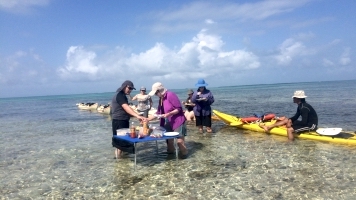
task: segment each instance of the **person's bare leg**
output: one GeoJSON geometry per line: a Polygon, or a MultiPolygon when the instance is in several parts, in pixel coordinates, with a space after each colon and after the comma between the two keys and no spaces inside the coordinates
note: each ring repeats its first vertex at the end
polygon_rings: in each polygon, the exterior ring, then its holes
{"type": "Polygon", "coordinates": [[[195,119],[194,112],[192,111],[188,113],[188,116],[190,120],[194,121],[195,119]]]}
{"type": "Polygon", "coordinates": [[[188,151],[185,145],[184,137],[179,138],[177,140],[177,144],[182,155],[187,155],[188,153],[188,151]]]}
{"type": "Polygon", "coordinates": [[[294,129],[290,127],[291,128],[287,128],[287,132],[289,141],[293,141],[294,139],[294,133],[293,135],[294,129]]]}
{"type": "Polygon", "coordinates": [[[265,130],[265,132],[267,132],[273,128],[276,127],[280,126],[287,125],[290,120],[287,118],[283,119],[285,120],[278,121],[275,123],[268,126],[262,125],[263,124],[259,125],[259,126],[265,130]]]}
{"type": "Polygon", "coordinates": [[[200,134],[201,133],[203,133],[203,126],[198,126],[200,134]]]}
{"type": "Polygon", "coordinates": [[[116,159],[120,159],[121,157],[122,150],[121,152],[121,150],[117,148],[115,151],[115,155],[116,159]]]}
{"type": "Polygon", "coordinates": [[[188,111],[185,111],[184,115],[187,121],[191,121],[190,114],[188,111]]]}
{"type": "Polygon", "coordinates": [[[289,118],[288,121],[286,125],[286,128],[291,128],[292,126],[292,122],[289,118]]]}
{"type": "Polygon", "coordinates": [[[167,151],[168,153],[172,153],[175,152],[174,143],[174,139],[168,139],[167,142],[167,151]]]}

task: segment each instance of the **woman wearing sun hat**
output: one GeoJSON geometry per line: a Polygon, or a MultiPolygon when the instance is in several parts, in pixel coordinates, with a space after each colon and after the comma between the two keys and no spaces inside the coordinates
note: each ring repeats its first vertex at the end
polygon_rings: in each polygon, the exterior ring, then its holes
{"type": "Polygon", "coordinates": [[[208,133],[212,133],[211,124],[211,117],[212,111],[211,106],[214,102],[214,97],[210,90],[209,90],[205,87],[209,84],[207,84],[204,79],[199,79],[195,85],[198,88],[196,92],[193,93],[192,97],[192,101],[195,105],[193,111],[194,109],[194,113],[196,121],[196,125],[199,129],[199,133],[203,133],[203,126],[205,126],[208,133]]]}
{"type": "MultiPolygon", "coordinates": [[[[187,134],[186,121],[180,101],[177,95],[173,92],[165,88],[162,83],[157,82],[152,85],[152,89],[149,95],[151,96],[155,95],[159,97],[159,101],[156,115],[157,114],[160,115],[160,126],[163,126],[167,132],[178,132],[180,137],[177,140],[177,144],[179,148],[180,152],[180,157],[183,159],[187,158],[188,154],[188,151],[185,145],[185,139],[184,139],[187,134]]],[[[172,153],[175,151],[174,144],[174,139],[167,139],[167,149],[168,153],[172,153]]],[[[153,115],[148,117],[148,121],[149,121],[157,117],[153,115]]]]}
{"type": "Polygon", "coordinates": [[[291,118],[283,117],[283,119],[269,126],[261,125],[259,126],[262,128],[267,132],[273,128],[279,126],[286,125],[288,138],[291,141],[295,140],[294,139],[294,134],[299,134],[305,132],[311,131],[312,130],[316,130],[318,125],[318,117],[316,112],[312,106],[305,101],[306,96],[304,91],[302,90],[297,90],[292,97],[293,98],[293,102],[297,104],[298,105],[296,114],[292,117],[291,118]],[[302,120],[301,121],[297,120],[301,115],[302,120]]]}

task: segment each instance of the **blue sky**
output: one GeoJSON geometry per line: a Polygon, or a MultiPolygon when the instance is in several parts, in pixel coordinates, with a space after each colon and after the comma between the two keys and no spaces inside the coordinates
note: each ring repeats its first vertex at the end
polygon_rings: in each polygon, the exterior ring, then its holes
{"type": "Polygon", "coordinates": [[[153,83],[159,81],[170,89],[193,88],[198,78],[204,78],[210,87],[241,85],[356,79],[355,54],[356,40],[355,15],[356,1],[350,0],[264,0],[233,1],[229,0],[194,1],[182,0],[178,1],[164,0],[155,1],[135,0],[102,0],[0,0],[0,97],[11,97],[113,92],[127,79],[132,80],[136,87],[145,86],[150,88],[153,83]]]}

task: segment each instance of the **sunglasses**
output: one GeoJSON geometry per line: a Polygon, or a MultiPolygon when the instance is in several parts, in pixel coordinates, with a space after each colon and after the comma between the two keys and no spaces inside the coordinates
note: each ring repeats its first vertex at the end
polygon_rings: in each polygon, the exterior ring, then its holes
{"type": "Polygon", "coordinates": [[[146,92],[146,90],[142,90],[140,91],[146,92]]]}
{"type": "Polygon", "coordinates": [[[133,88],[129,86],[127,87],[129,90],[133,90],[133,88]]]}

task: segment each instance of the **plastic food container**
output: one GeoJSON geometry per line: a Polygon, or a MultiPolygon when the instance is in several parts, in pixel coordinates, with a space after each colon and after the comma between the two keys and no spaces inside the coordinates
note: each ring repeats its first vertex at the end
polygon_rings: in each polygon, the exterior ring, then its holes
{"type": "Polygon", "coordinates": [[[164,127],[158,126],[160,127],[152,127],[152,131],[151,135],[153,135],[157,137],[162,137],[163,135],[166,131],[164,127]]]}
{"type": "Polygon", "coordinates": [[[130,134],[130,129],[128,128],[124,128],[120,129],[117,129],[117,135],[120,136],[124,136],[128,134],[129,132],[130,134]]]}

